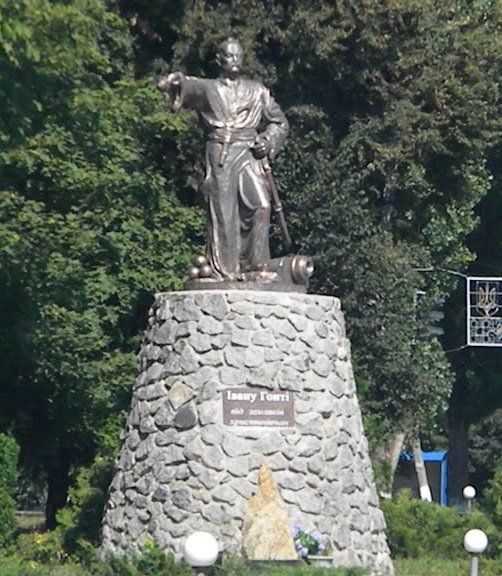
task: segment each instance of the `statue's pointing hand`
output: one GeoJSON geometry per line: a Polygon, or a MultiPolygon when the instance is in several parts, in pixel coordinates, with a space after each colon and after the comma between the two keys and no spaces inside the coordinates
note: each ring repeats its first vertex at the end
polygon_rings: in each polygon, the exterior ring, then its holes
{"type": "Polygon", "coordinates": [[[184,77],[183,73],[179,72],[170,73],[168,76],[162,76],[159,80],[157,84],[157,88],[164,93],[168,94],[173,104],[173,108],[176,109],[181,106],[181,96],[184,77]]]}

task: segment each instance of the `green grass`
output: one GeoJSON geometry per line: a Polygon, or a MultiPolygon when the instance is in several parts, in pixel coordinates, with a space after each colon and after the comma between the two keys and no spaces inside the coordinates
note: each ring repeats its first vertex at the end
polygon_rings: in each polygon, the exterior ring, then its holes
{"type": "Polygon", "coordinates": [[[229,556],[223,559],[222,563],[214,568],[214,572],[215,576],[364,576],[368,572],[359,568],[325,568],[308,564],[300,560],[296,561],[280,562],[246,562],[242,558],[235,556],[229,556]]]}
{"type": "MultiPolygon", "coordinates": [[[[368,571],[357,568],[326,568],[309,565],[300,561],[294,565],[290,566],[285,566],[278,563],[263,564],[257,563],[252,565],[248,565],[249,569],[248,571],[249,576],[364,576],[368,571]]],[[[227,576],[223,569],[220,576],[227,576]]]]}
{"type": "MultiPolygon", "coordinates": [[[[425,557],[418,559],[395,559],[394,564],[396,576],[468,576],[470,573],[470,561],[466,554],[466,558],[451,560],[425,557]]],[[[480,576],[502,576],[502,559],[489,559],[481,558],[480,563],[479,572],[480,576]]]]}

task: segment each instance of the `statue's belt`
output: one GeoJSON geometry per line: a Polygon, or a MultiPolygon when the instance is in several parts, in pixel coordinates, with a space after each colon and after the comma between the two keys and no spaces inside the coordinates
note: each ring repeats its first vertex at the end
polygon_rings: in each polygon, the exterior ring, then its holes
{"type": "Polygon", "coordinates": [[[250,128],[227,129],[221,128],[223,129],[213,129],[208,135],[208,141],[221,143],[223,144],[237,142],[254,142],[257,135],[256,129],[250,128]]]}
{"type": "Polygon", "coordinates": [[[257,131],[253,128],[223,128],[219,129],[217,128],[208,134],[208,142],[214,142],[221,143],[222,147],[220,156],[219,165],[223,166],[227,157],[229,145],[232,143],[241,142],[248,142],[252,147],[257,135],[257,131]]]}

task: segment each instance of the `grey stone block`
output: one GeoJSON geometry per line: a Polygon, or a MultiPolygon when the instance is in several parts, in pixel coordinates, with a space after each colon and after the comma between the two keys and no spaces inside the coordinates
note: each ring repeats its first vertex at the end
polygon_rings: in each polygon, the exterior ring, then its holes
{"type": "Polygon", "coordinates": [[[275,337],[270,329],[260,329],[254,333],[251,337],[251,344],[266,347],[270,347],[274,346],[275,342],[275,337]]]}
{"type": "Polygon", "coordinates": [[[177,412],[173,419],[173,424],[177,429],[182,430],[187,430],[192,428],[196,425],[197,421],[197,415],[195,406],[193,404],[189,404],[181,407],[177,412]]]}
{"type": "Polygon", "coordinates": [[[202,509],[202,516],[211,523],[216,525],[220,525],[226,523],[230,521],[232,517],[225,509],[222,505],[218,504],[212,504],[202,509]]]}
{"type": "MultiPolygon", "coordinates": [[[[188,519],[189,515],[187,511],[174,507],[170,501],[164,509],[167,517],[171,519],[174,523],[179,523],[183,522],[188,519]]],[[[174,535],[174,532],[171,528],[171,534],[174,535]]],[[[183,530],[184,535],[185,530],[183,530]]]]}
{"type": "Polygon", "coordinates": [[[199,358],[200,364],[204,366],[218,367],[224,365],[224,358],[222,352],[218,350],[212,350],[200,355],[199,358]]]}
{"type": "Polygon", "coordinates": [[[144,400],[148,401],[157,399],[164,396],[166,392],[165,385],[161,382],[157,382],[152,384],[144,386],[137,391],[136,396],[139,400],[144,400]]]}
{"type": "Polygon", "coordinates": [[[216,425],[209,425],[202,428],[200,434],[202,439],[206,444],[213,445],[220,445],[222,441],[223,435],[220,427],[216,425]]]}
{"type": "Polygon", "coordinates": [[[213,317],[218,320],[222,320],[228,313],[229,309],[228,305],[224,296],[220,294],[208,294],[203,296],[198,302],[201,310],[208,315],[213,317]]]}
{"type": "Polygon", "coordinates": [[[189,511],[191,510],[193,500],[191,490],[187,488],[180,488],[178,489],[173,489],[171,499],[172,497],[172,503],[179,508],[189,511]]]}
{"type": "Polygon", "coordinates": [[[223,349],[227,344],[230,340],[230,336],[226,334],[222,334],[217,336],[213,336],[211,342],[213,349],[218,350],[223,349]]]}
{"type": "Polygon", "coordinates": [[[198,353],[203,353],[208,351],[212,349],[212,339],[208,335],[204,334],[197,333],[190,338],[189,342],[193,349],[198,353]]]}
{"type": "Polygon", "coordinates": [[[290,490],[295,491],[301,490],[306,488],[306,480],[305,476],[301,474],[297,474],[289,472],[282,472],[276,475],[277,481],[279,485],[282,489],[286,489],[290,490]]]}
{"type": "Polygon", "coordinates": [[[214,500],[231,504],[235,502],[237,495],[235,491],[227,485],[223,485],[214,490],[212,495],[214,500]]]}
{"type": "Polygon", "coordinates": [[[236,457],[245,455],[250,453],[251,449],[249,445],[238,438],[230,434],[225,434],[223,439],[222,446],[223,450],[228,456],[232,457],[236,457]]]}
{"type": "Polygon", "coordinates": [[[302,332],[307,329],[308,323],[306,319],[303,315],[297,314],[288,314],[287,317],[288,320],[297,332],[302,332]]]}
{"type": "Polygon", "coordinates": [[[245,347],[247,348],[250,344],[251,336],[251,332],[247,330],[242,330],[234,327],[231,331],[230,340],[234,345],[239,346],[245,347]]]}
{"type": "Polygon", "coordinates": [[[253,348],[249,348],[245,351],[244,358],[244,365],[249,368],[257,367],[262,365],[264,361],[264,354],[262,350],[253,348]]]}
{"type": "Polygon", "coordinates": [[[326,378],[332,373],[334,368],[333,363],[327,356],[323,355],[318,355],[313,364],[313,371],[322,377],[326,378]]]}
{"type": "Polygon", "coordinates": [[[198,401],[203,402],[210,400],[212,400],[216,397],[218,388],[218,384],[215,380],[207,382],[203,385],[201,390],[199,394],[198,401]]]}
{"type": "Polygon", "coordinates": [[[168,401],[166,401],[157,412],[154,421],[156,426],[161,430],[163,430],[172,426],[175,412],[168,401]]]}
{"type": "Polygon", "coordinates": [[[240,457],[235,457],[228,459],[227,464],[227,471],[234,476],[239,477],[244,477],[248,475],[249,471],[249,462],[247,456],[240,457]]]}
{"type": "Polygon", "coordinates": [[[184,322],[192,320],[195,321],[199,321],[202,316],[201,309],[197,306],[195,306],[193,300],[189,298],[184,298],[179,300],[174,304],[173,317],[180,322],[184,322]]]}
{"type": "Polygon", "coordinates": [[[245,372],[234,367],[229,366],[225,366],[219,369],[219,377],[221,384],[227,387],[234,387],[242,384],[245,382],[246,378],[245,372]]]}
{"type": "Polygon", "coordinates": [[[234,325],[238,328],[244,330],[248,330],[253,331],[258,330],[260,326],[258,321],[254,317],[248,316],[238,316],[235,318],[234,325]]]}
{"type": "Polygon", "coordinates": [[[191,373],[196,371],[199,366],[199,358],[189,347],[185,347],[180,354],[180,366],[183,374],[187,375],[191,373]]]}
{"type": "Polygon", "coordinates": [[[202,462],[206,467],[217,470],[224,470],[224,461],[222,452],[220,448],[215,446],[207,446],[203,451],[201,455],[202,462]]]}
{"type": "Polygon", "coordinates": [[[165,502],[169,500],[170,496],[170,491],[167,487],[161,486],[159,486],[154,492],[152,497],[154,501],[165,502]]]}
{"type": "Polygon", "coordinates": [[[191,399],[194,397],[194,393],[192,389],[182,383],[177,383],[172,386],[167,394],[167,397],[172,407],[175,411],[179,409],[182,405],[187,403],[191,399]]]}
{"type": "Polygon", "coordinates": [[[310,437],[305,437],[301,439],[297,446],[299,455],[305,457],[310,457],[318,453],[321,449],[321,442],[317,438],[309,436],[310,437]]]}
{"type": "Polygon", "coordinates": [[[173,344],[175,340],[177,331],[177,324],[173,322],[164,322],[162,325],[154,327],[152,334],[152,341],[159,345],[164,345],[173,344]]]}
{"type": "Polygon", "coordinates": [[[220,418],[220,407],[214,402],[199,405],[199,421],[202,426],[219,422],[220,418]]]}
{"type": "Polygon", "coordinates": [[[212,317],[208,316],[203,316],[199,321],[197,326],[200,332],[204,334],[208,334],[212,336],[216,335],[220,335],[223,329],[221,322],[212,317]]]}
{"type": "Polygon", "coordinates": [[[286,358],[286,354],[283,352],[277,349],[266,349],[264,355],[265,361],[268,362],[274,362],[282,360],[286,358]]]}
{"type": "Polygon", "coordinates": [[[162,364],[158,362],[153,362],[150,366],[146,372],[144,380],[144,383],[147,384],[151,382],[156,382],[161,376],[163,372],[164,368],[162,364]]]}

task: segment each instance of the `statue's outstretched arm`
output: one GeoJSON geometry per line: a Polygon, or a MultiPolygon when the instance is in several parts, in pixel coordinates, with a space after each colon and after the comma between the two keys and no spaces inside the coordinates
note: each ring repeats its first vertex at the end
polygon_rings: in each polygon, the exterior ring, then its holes
{"type": "Polygon", "coordinates": [[[169,96],[171,100],[173,109],[176,110],[183,106],[197,109],[205,99],[205,80],[194,77],[186,76],[182,73],[177,71],[161,77],[157,83],[158,89],[169,96]]]}

